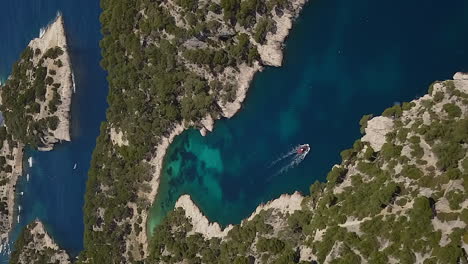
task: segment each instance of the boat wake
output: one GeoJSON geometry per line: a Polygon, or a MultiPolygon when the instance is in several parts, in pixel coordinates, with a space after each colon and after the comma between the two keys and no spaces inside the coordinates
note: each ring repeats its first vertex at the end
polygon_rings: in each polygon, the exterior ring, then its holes
{"type": "Polygon", "coordinates": [[[289,151],[287,153],[283,154],[278,158],[269,164],[268,168],[277,168],[273,174],[267,179],[268,181],[275,177],[284,173],[295,167],[301,163],[310,151],[310,147],[307,143],[302,145],[298,145],[294,147],[289,151]]]}

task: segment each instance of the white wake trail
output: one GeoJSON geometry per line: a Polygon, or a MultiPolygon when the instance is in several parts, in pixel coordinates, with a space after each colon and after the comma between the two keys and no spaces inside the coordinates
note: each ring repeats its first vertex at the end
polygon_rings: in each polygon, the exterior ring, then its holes
{"type": "Polygon", "coordinates": [[[284,166],[277,172],[273,175],[276,176],[282,174],[295,167],[301,163],[304,160],[307,153],[305,154],[297,154],[292,161],[288,164],[284,166]]]}
{"type": "Polygon", "coordinates": [[[269,168],[273,166],[282,160],[283,160],[288,157],[296,153],[298,147],[297,146],[295,147],[290,151],[284,154],[272,162],[268,167],[269,168]]]}
{"type": "Polygon", "coordinates": [[[287,163],[287,164],[283,166],[277,171],[269,177],[268,177],[267,181],[271,180],[272,178],[284,173],[300,164],[305,158],[308,153],[310,149],[308,144],[304,144],[306,145],[298,145],[294,147],[288,152],[284,154],[272,162],[268,167],[269,168],[273,167],[274,166],[278,163],[280,162],[287,163]],[[304,151],[300,149],[305,147],[309,148],[304,151]]]}

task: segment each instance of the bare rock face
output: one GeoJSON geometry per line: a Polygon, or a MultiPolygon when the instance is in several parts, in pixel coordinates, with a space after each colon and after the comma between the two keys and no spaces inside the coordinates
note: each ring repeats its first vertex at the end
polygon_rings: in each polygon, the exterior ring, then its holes
{"type": "MultiPolygon", "coordinates": [[[[183,195],[177,200],[175,208],[179,207],[185,210],[185,215],[190,221],[193,227],[190,233],[199,233],[208,239],[216,237],[219,238],[224,238],[234,226],[230,225],[223,229],[220,226],[217,222],[210,222],[203,214],[197,206],[191,199],[189,195],[183,195]]],[[[243,221],[250,221],[257,215],[263,211],[266,211],[272,209],[273,214],[280,214],[282,215],[291,214],[298,210],[301,210],[301,204],[304,198],[298,191],[291,195],[283,194],[278,198],[267,203],[259,205],[249,218],[248,218],[243,221]]]]}
{"type": "Polygon", "coordinates": [[[211,224],[208,219],[201,212],[198,207],[194,204],[189,195],[182,195],[177,201],[175,206],[176,208],[180,207],[184,209],[186,217],[189,218],[193,226],[192,233],[195,232],[200,233],[208,239],[215,237],[222,237],[226,236],[228,232],[232,229],[231,225],[222,230],[219,224],[215,222],[211,224]]]}
{"type": "Polygon", "coordinates": [[[210,132],[213,130],[214,126],[214,119],[210,116],[212,115],[207,115],[205,118],[200,121],[200,123],[202,126],[202,128],[200,130],[201,135],[204,136],[208,133],[206,132],[210,132]]]}
{"type": "Polygon", "coordinates": [[[262,204],[257,207],[255,211],[247,220],[251,220],[258,214],[262,211],[266,211],[267,210],[272,209],[281,213],[282,214],[291,214],[297,210],[301,210],[301,204],[304,198],[300,193],[296,191],[293,195],[285,194],[281,195],[280,197],[265,204],[262,204]]]}
{"type": "Polygon", "coordinates": [[[376,151],[380,151],[381,147],[386,141],[386,135],[393,130],[393,120],[387,117],[380,116],[372,119],[368,121],[367,126],[365,130],[366,134],[362,139],[362,141],[370,143],[372,148],[376,151]]]}
{"type": "Polygon", "coordinates": [[[42,222],[38,220],[27,226],[26,230],[18,240],[21,240],[22,248],[15,248],[12,254],[11,263],[20,263],[24,264],[37,263],[41,260],[46,260],[46,263],[53,263],[66,264],[71,263],[69,255],[63,250],[59,249],[58,245],[55,243],[46,231],[42,222]]]}
{"type": "Polygon", "coordinates": [[[129,141],[125,138],[124,132],[120,131],[118,133],[116,129],[112,127],[110,130],[110,136],[111,140],[114,145],[123,146],[127,146],[129,145],[129,141]]]}
{"type": "Polygon", "coordinates": [[[293,24],[294,19],[298,16],[301,10],[307,1],[305,0],[294,0],[289,2],[291,7],[289,10],[285,10],[281,16],[278,16],[274,10],[271,12],[274,14],[273,19],[276,23],[276,32],[269,32],[266,37],[266,43],[263,45],[259,45],[257,48],[262,61],[264,65],[274,66],[278,67],[282,65],[283,55],[282,48],[283,50],[283,44],[291,29],[293,24]]]}
{"type": "Polygon", "coordinates": [[[468,80],[468,73],[466,73],[458,72],[454,74],[453,79],[456,80],[468,80]]]}

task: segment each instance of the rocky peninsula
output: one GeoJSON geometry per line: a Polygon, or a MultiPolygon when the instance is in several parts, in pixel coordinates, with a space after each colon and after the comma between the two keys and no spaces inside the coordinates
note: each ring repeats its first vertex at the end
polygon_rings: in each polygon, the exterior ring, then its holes
{"type": "Polygon", "coordinates": [[[46,231],[44,225],[38,219],[25,228],[15,244],[15,248],[11,256],[10,263],[19,264],[44,263],[51,263],[66,264],[71,263],[69,255],[57,245],[46,231]]]}
{"type": "Polygon", "coordinates": [[[63,141],[70,141],[70,115],[71,99],[74,87],[73,76],[62,15],[59,14],[53,22],[41,31],[40,37],[31,41],[16,64],[13,66],[13,70],[7,81],[0,88],[0,109],[5,119],[4,126],[0,127],[0,140],[1,144],[0,155],[0,208],[2,213],[0,219],[0,239],[3,245],[8,243],[8,235],[15,220],[15,189],[18,178],[23,172],[23,150],[25,144],[42,151],[51,150],[56,143],[63,141]]]}

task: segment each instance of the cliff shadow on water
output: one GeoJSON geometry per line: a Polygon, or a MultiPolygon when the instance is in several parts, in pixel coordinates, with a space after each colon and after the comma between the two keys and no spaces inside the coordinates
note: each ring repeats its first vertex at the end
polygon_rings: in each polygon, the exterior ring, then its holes
{"type": "Polygon", "coordinates": [[[468,22],[465,18],[468,14],[468,2],[457,0],[446,2],[432,1],[418,2],[396,1],[385,3],[366,0],[352,1],[328,1],[316,0],[308,3],[294,26],[286,43],[284,65],[279,68],[267,68],[255,76],[241,111],[229,120],[224,119],[216,122],[214,131],[203,138],[197,130],[189,130],[178,136],[167,151],[158,192],[148,222],[148,230],[152,230],[174,206],[181,194],[189,194],[205,215],[212,221],[216,221],[223,225],[238,223],[253,212],[258,204],[296,190],[308,193],[310,184],[317,180],[324,181],[326,174],[332,166],[340,161],[340,151],[350,147],[359,136],[359,120],[365,114],[379,114],[386,108],[402,101],[408,101],[423,95],[434,80],[450,79],[455,71],[468,71],[468,22]],[[282,174],[274,176],[264,167],[293,146],[303,143],[309,143],[312,149],[302,163],[282,174]]]}

